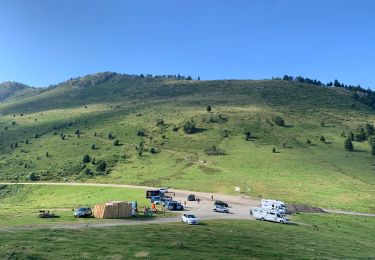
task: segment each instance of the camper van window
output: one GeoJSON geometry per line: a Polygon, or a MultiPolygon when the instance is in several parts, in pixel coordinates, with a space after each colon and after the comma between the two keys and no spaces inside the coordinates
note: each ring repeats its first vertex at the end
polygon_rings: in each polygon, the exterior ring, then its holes
{"type": "Polygon", "coordinates": [[[271,215],[275,215],[275,213],[271,212],[270,213],[271,215]]]}

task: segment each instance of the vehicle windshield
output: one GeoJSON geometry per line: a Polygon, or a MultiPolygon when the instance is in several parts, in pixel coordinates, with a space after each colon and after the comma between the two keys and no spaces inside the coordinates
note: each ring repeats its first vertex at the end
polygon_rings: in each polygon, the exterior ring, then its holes
{"type": "Polygon", "coordinates": [[[195,215],[189,215],[186,217],[191,218],[196,218],[195,215]]]}
{"type": "Polygon", "coordinates": [[[84,208],[78,208],[77,211],[86,211],[88,209],[84,208]]]}

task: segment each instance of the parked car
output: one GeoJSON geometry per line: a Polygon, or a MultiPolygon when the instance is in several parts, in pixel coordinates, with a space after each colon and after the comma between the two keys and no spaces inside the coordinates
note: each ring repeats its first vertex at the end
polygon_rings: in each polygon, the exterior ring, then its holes
{"type": "Polygon", "coordinates": [[[191,214],[183,214],[182,217],[182,222],[184,222],[188,224],[198,224],[198,220],[196,216],[191,214]]]}
{"type": "Polygon", "coordinates": [[[158,189],[160,193],[167,193],[168,192],[168,188],[166,187],[162,187],[158,189]]]}
{"type": "Polygon", "coordinates": [[[229,204],[219,200],[215,201],[214,205],[219,205],[225,207],[229,207],[229,204]]]}
{"type": "Polygon", "coordinates": [[[194,194],[190,194],[189,196],[188,194],[187,200],[190,201],[195,201],[196,199],[195,195],[194,194]]]}
{"type": "Polygon", "coordinates": [[[74,211],[74,217],[90,217],[92,216],[92,212],[91,208],[79,208],[74,211]]]}
{"type": "Polygon", "coordinates": [[[179,202],[170,200],[171,201],[167,201],[165,205],[165,207],[169,210],[184,210],[184,208],[179,202]]]}
{"type": "Polygon", "coordinates": [[[151,203],[160,204],[161,198],[163,197],[159,196],[152,196],[150,199],[151,203]]]}
{"type": "Polygon", "coordinates": [[[282,224],[287,223],[290,221],[285,216],[281,215],[279,211],[277,210],[268,210],[258,207],[260,208],[255,208],[251,210],[250,209],[250,214],[254,216],[257,220],[263,220],[281,223],[282,224]]]}
{"type": "Polygon", "coordinates": [[[213,211],[218,212],[225,213],[229,213],[229,209],[223,206],[216,204],[215,206],[214,204],[213,211]]]}

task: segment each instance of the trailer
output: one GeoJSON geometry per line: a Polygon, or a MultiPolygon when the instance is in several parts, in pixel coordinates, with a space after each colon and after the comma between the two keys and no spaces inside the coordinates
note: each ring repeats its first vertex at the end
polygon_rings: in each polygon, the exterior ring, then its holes
{"type": "Polygon", "coordinates": [[[289,222],[289,219],[288,219],[279,212],[276,210],[267,210],[263,208],[259,207],[251,210],[250,209],[250,214],[258,220],[275,222],[283,224],[289,222]]]}

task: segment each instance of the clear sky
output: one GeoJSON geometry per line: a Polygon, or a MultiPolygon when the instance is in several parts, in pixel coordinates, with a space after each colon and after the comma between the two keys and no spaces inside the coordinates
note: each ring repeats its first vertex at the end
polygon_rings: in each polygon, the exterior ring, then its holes
{"type": "Polygon", "coordinates": [[[57,83],[72,77],[104,71],[113,71],[123,73],[180,74],[207,79],[262,79],[286,74],[316,78],[326,83],[336,78],[345,83],[375,88],[375,1],[369,0],[202,0],[135,0],[131,1],[121,0],[0,0],[0,81],[16,81],[35,86],[44,86],[57,83]]]}

